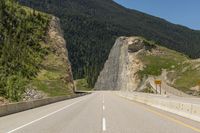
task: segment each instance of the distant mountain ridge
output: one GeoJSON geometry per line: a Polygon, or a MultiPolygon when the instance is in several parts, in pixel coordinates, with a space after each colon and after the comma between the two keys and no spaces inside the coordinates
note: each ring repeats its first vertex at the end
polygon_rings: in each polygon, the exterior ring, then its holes
{"type": "Polygon", "coordinates": [[[196,58],[200,57],[200,31],[192,30],[186,27],[170,23],[163,19],[156,17],[134,10],[126,8],[118,4],[111,0],[41,0],[17,0],[22,4],[45,12],[50,13],[55,15],[61,19],[61,23],[64,30],[65,38],[68,42],[69,55],[72,65],[74,78],[86,78],[89,84],[93,86],[96,81],[97,77],[105,62],[108,56],[110,50],[113,45],[116,38],[120,36],[133,36],[131,35],[143,36],[149,40],[153,40],[162,45],[166,47],[183,53],[189,56],[189,57],[196,58]]]}

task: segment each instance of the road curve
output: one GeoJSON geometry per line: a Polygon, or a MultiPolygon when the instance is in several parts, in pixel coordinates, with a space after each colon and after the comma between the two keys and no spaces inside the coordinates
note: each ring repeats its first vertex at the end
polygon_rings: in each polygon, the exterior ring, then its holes
{"type": "Polygon", "coordinates": [[[90,95],[88,95],[81,97],[52,104],[37,108],[3,117],[0,117],[0,133],[105,133],[170,133],[196,133],[200,132],[200,123],[157,109],[152,107],[135,102],[124,99],[118,96],[113,92],[107,92],[104,91],[100,92],[95,92],[90,95]]]}

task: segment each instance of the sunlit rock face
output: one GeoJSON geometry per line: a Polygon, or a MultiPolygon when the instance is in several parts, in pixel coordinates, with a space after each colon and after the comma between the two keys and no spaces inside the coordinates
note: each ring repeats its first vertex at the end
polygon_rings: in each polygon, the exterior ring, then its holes
{"type": "Polygon", "coordinates": [[[138,79],[137,73],[142,67],[143,66],[141,62],[137,58],[137,54],[141,51],[142,51],[149,48],[146,46],[142,39],[138,37],[121,37],[116,40],[116,42],[110,52],[108,59],[105,64],[103,69],[101,72],[95,85],[95,89],[98,90],[135,90],[140,82],[139,77],[138,79]]]}

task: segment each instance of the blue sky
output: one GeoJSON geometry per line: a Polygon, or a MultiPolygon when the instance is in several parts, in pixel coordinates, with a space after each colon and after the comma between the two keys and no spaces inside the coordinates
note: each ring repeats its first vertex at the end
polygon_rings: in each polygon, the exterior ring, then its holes
{"type": "Polygon", "coordinates": [[[183,25],[193,29],[200,30],[200,0],[113,0],[120,4],[128,8],[134,9],[137,10],[156,16],[163,18],[173,23],[183,25]]]}

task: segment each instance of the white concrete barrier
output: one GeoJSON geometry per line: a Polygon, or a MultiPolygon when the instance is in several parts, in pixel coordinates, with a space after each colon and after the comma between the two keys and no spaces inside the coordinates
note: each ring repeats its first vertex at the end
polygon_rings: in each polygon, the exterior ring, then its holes
{"type": "Polygon", "coordinates": [[[53,103],[65,100],[74,98],[88,94],[90,93],[83,93],[81,94],[82,93],[72,96],[64,96],[56,97],[48,98],[37,100],[26,102],[21,102],[9,104],[0,106],[0,117],[3,116],[19,112],[34,108],[42,106],[53,103]]]}
{"type": "Polygon", "coordinates": [[[189,102],[191,101],[186,102],[179,99],[171,99],[170,97],[160,96],[153,94],[142,93],[128,92],[118,91],[117,94],[118,95],[122,97],[127,98],[127,99],[135,101],[148,105],[173,113],[187,118],[200,122],[200,104],[196,103],[189,102]]]}

